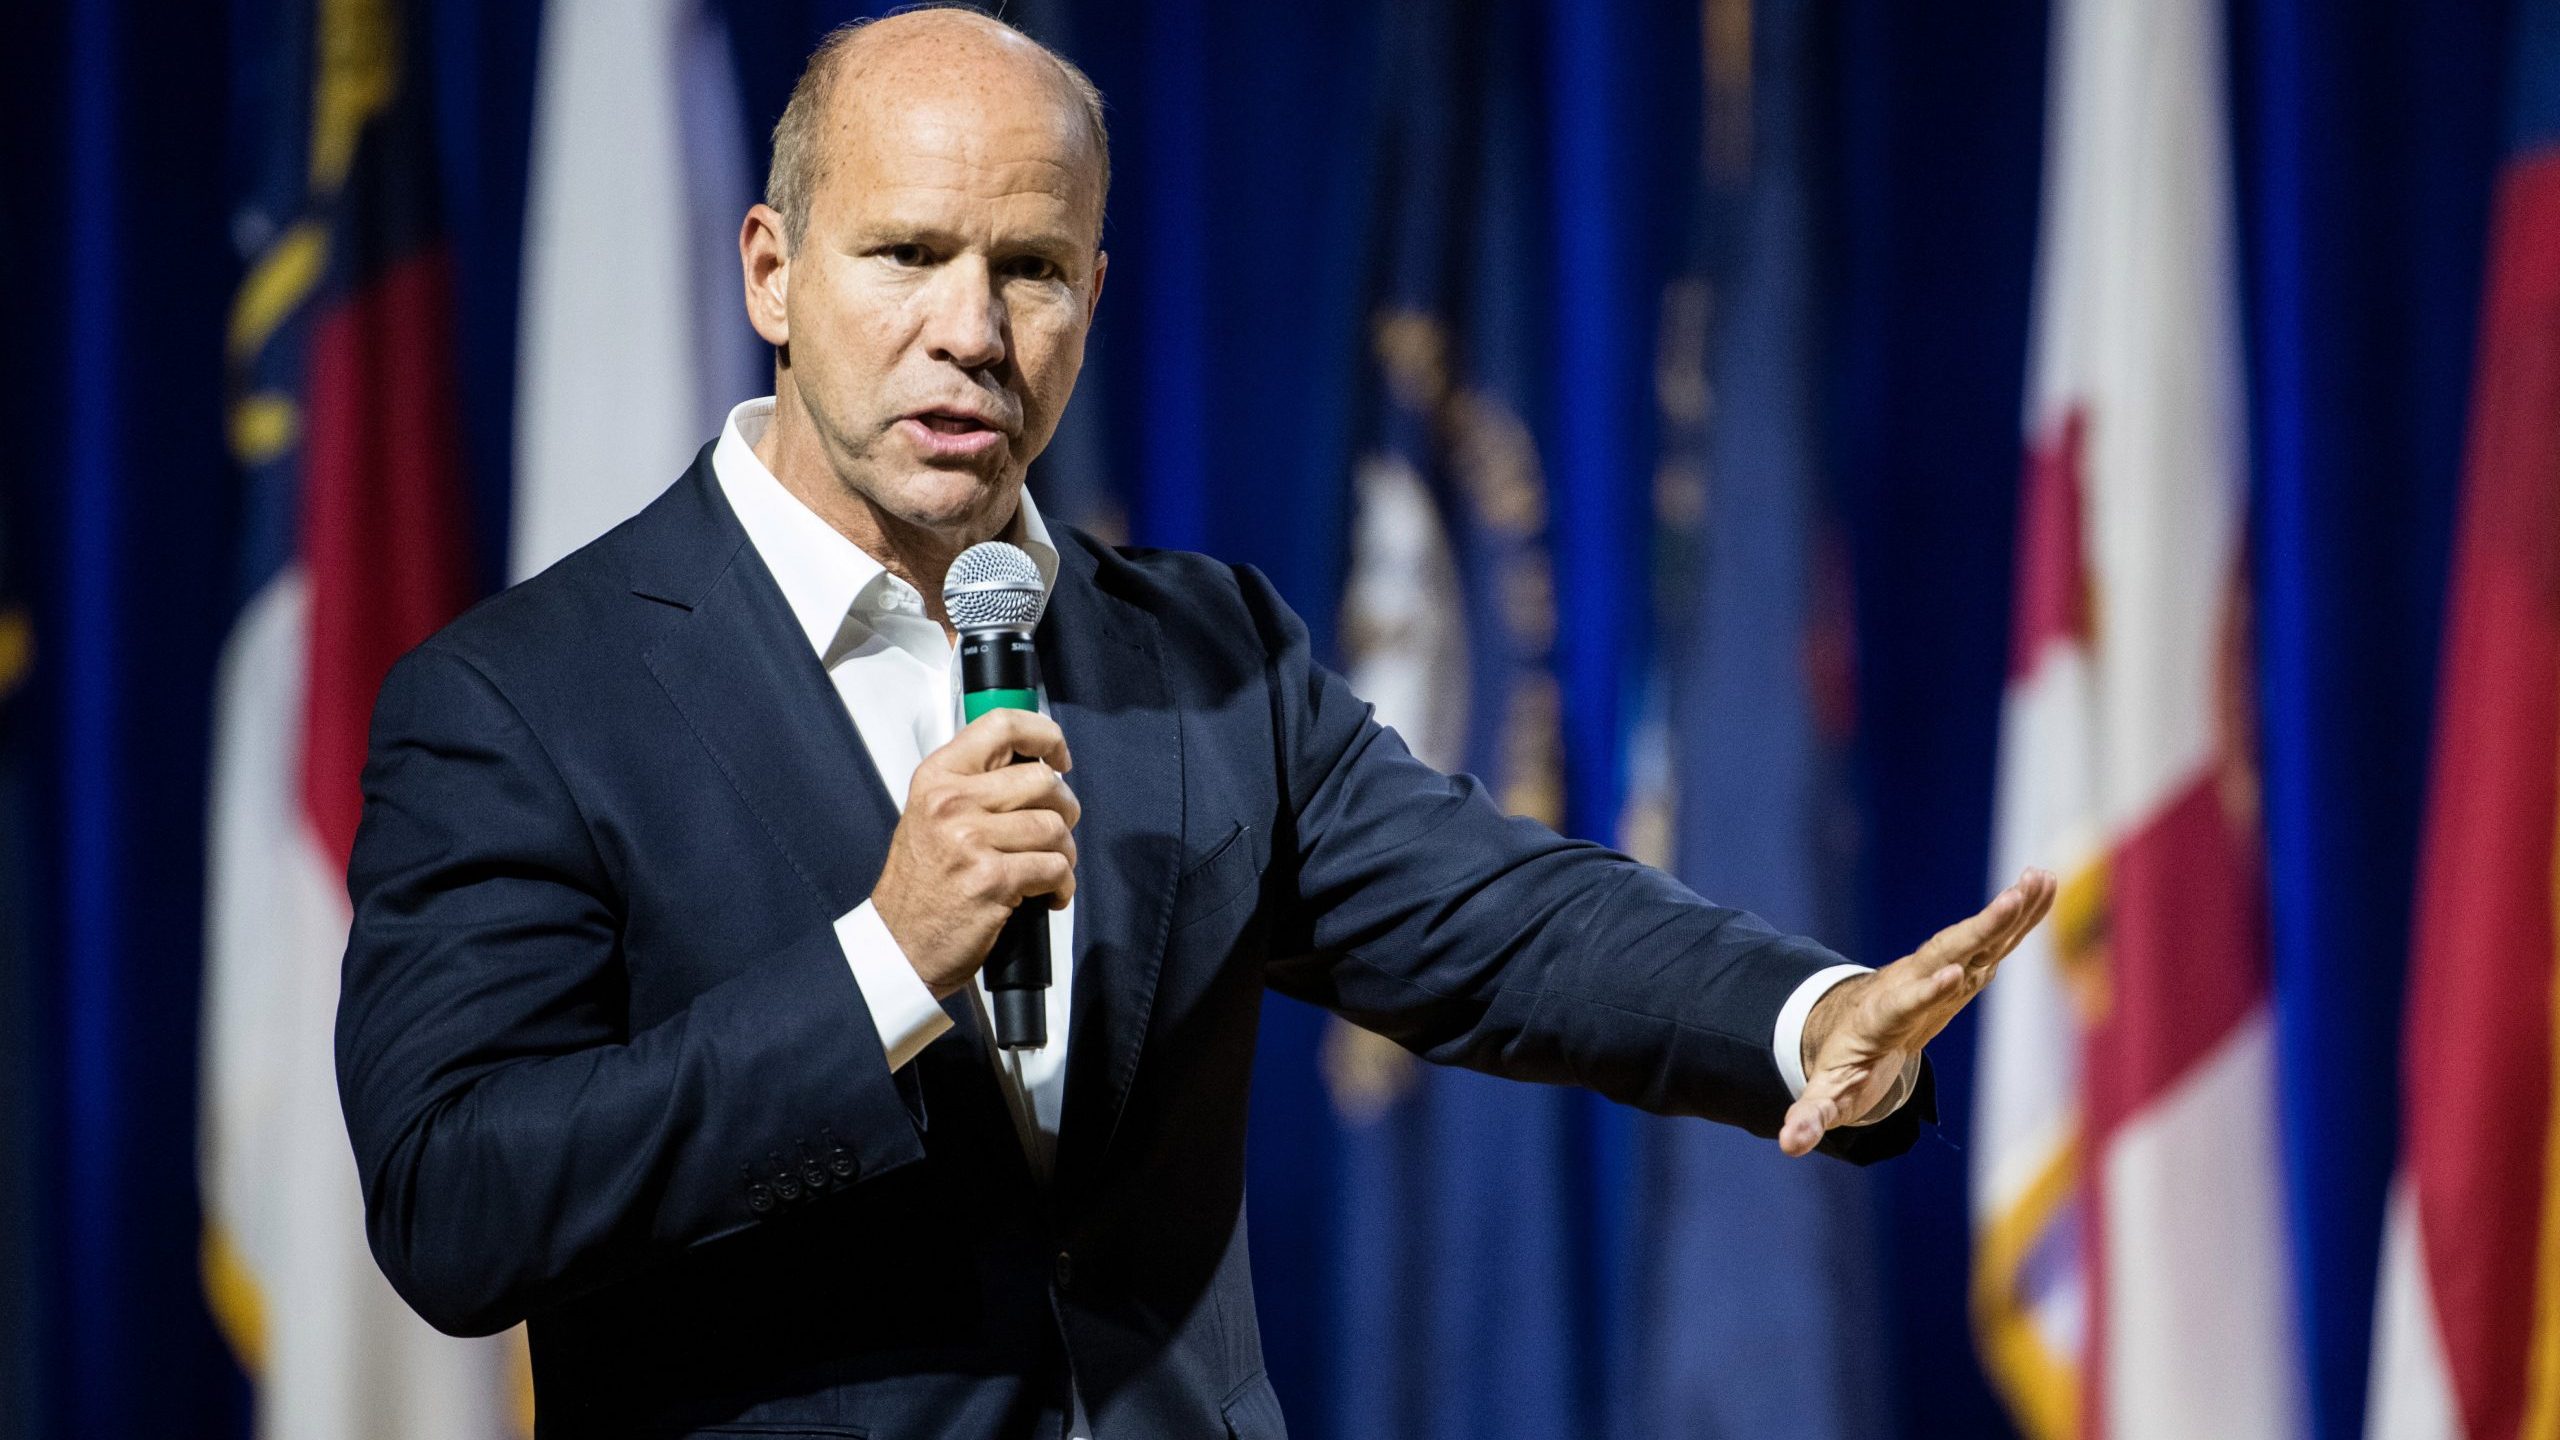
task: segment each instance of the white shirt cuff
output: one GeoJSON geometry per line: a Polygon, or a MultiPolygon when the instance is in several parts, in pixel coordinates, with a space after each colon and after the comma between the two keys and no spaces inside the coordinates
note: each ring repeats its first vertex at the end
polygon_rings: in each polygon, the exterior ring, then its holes
{"type": "Polygon", "coordinates": [[[876,1027],[890,1070],[894,1073],[953,1024],[903,952],[869,900],[837,919],[833,927],[876,1027]]]}
{"type": "Polygon", "coordinates": [[[1821,997],[1843,981],[1872,971],[1872,967],[1841,963],[1814,973],[1797,987],[1780,1011],[1773,1031],[1773,1054],[1792,1101],[1802,1096],[1808,1082],[1803,1066],[1803,1032],[1812,1009],[1821,997]]]}

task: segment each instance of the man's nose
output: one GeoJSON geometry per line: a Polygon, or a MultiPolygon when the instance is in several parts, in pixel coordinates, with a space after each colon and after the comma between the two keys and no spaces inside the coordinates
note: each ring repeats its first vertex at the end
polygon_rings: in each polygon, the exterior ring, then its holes
{"type": "Polygon", "coordinates": [[[974,372],[999,363],[1005,358],[1007,318],[1002,298],[993,283],[991,268],[983,260],[972,255],[945,265],[931,290],[924,338],[932,357],[974,372]]]}

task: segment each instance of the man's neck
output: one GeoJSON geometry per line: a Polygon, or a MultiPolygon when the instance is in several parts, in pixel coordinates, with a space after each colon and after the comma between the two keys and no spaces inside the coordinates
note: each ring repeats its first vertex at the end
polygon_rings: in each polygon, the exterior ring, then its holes
{"type": "Polygon", "coordinates": [[[811,420],[787,387],[781,387],[770,423],[752,447],[757,457],[784,488],[829,526],[919,593],[929,617],[951,629],[943,610],[941,591],[948,569],[961,552],[982,540],[1008,535],[1019,528],[1019,505],[986,535],[949,534],[901,521],[837,475],[811,420]]]}

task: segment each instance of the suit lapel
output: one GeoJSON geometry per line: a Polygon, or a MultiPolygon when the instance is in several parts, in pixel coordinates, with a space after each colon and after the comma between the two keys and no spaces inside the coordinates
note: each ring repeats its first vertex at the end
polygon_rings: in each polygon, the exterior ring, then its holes
{"type": "Polygon", "coordinates": [[[706,452],[683,482],[647,512],[631,535],[635,593],[686,609],[644,653],[644,662],[785,858],[831,918],[861,903],[877,880],[898,814],[854,725],[780,592],[720,495],[706,452]]]}
{"type": "Polygon", "coordinates": [[[1060,1207],[1072,1204],[1106,1154],[1136,1074],[1160,971],[1183,843],[1183,737],[1163,673],[1154,617],[1105,591],[1094,551],[1078,536],[1060,546],[1061,568],[1049,610],[1036,637],[1052,713],[1066,735],[1076,765],[1069,779],[1084,809],[1077,830],[1081,882],[1076,913],[1074,993],[1055,1182],[1060,1207]]]}

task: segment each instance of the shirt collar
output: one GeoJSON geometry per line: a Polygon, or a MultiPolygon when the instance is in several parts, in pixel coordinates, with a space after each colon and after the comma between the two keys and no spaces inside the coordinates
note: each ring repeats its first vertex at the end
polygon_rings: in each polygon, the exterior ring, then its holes
{"type": "MultiPolygon", "coordinates": [[[[739,403],[729,414],[712,456],[715,477],[747,536],[775,580],[813,649],[824,659],[831,655],[848,615],[864,618],[913,590],[807,507],[772,474],[753,449],[770,423],[776,402],[770,396],[739,403]]],[[[1025,550],[1039,571],[1045,592],[1054,586],[1059,557],[1047,528],[1026,486],[1016,520],[1005,537],[1025,550]]]]}

